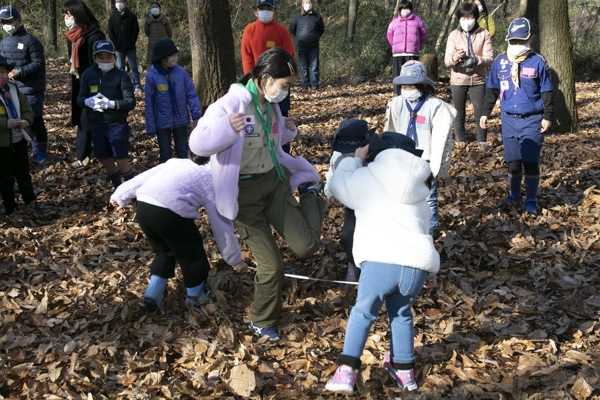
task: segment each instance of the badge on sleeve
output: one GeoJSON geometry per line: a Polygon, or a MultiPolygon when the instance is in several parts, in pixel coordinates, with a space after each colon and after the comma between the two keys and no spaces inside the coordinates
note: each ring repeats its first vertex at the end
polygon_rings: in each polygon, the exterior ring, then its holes
{"type": "Polygon", "coordinates": [[[245,115],[244,118],[244,124],[246,125],[250,125],[248,124],[254,125],[256,123],[255,120],[255,116],[253,115],[245,115]]]}
{"type": "Polygon", "coordinates": [[[244,130],[247,136],[248,135],[252,135],[254,132],[254,126],[250,124],[249,124],[245,126],[244,130]]]}

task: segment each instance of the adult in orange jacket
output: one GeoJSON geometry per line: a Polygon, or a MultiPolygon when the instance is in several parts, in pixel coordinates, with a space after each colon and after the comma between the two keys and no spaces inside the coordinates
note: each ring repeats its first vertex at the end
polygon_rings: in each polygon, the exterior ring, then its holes
{"type": "MultiPolygon", "coordinates": [[[[250,73],[253,69],[257,60],[262,53],[272,48],[276,47],[283,48],[295,59],[294,46],[288,29],[281,23],[275,21],[276,14],[276,4],[275,0],[257,0],[254,13],[257,18],[257,20],[247,25],[243,32],[241,46],[241,54],[243,70],[244,74],[250,73]]],[[[287,117],[290,107],[290,99],[289,92],[287,97],[279,103],[280,110],[283,116],[287,117]]],[[[283,146],[285,151],[289,154],[289,143],[283,146]]]]}
{"type": "Polygon", "coordinates": [[[284,49],[295,58],[294,47],[291,37],[286,27],[275,20],[276,14],[276,5],[275,0],[257,0],[256,7],[254,13],[257,18],[257,20],[247,25],[243,33],[241,45],[241,54],[243,70],[244,74],[251,72],[260,55],[267,50],[274,47],[279,47],[284,49]]]}

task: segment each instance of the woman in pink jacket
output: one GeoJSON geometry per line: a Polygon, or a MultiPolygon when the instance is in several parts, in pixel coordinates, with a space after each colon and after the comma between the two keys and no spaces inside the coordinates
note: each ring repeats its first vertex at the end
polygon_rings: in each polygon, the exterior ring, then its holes
{"type": "MultiPolygon", "coordinates": [[[[448,39],[445,54],[445,65],[451,69],[450,83],[454,106],[457,112],[454,124],[456,139],[460,142],[466,142],[465,122],[467,94],[468,93],[474,109],[475,121],[479,121],[483,105],[485,89],[486,68],[490,67],[493,61],[493,47],[489,32],[478,25],[477,20],[479,16],[478,6],[473,3],[464,3],[458,11],[460,26],[451,32],[448,39]]],[[[476,123],[476,130],[477,140],[484,149],[487,145],[487,132],[476,123]]]]}
{"type": "MultiPolygon", "coordinates": [[[[424,46],[426,37],[426,28],[422,19],[414,14],[412,10],[413,6],[411,0],[402,0],[399,4],[399,14],[391,22],[388,27],[387,34],[387,40],[392,47],[393,59],[393,78],[399,76],[403,64],[410,60],[418,60],[420,52],[424,46]]],[[[397,96],[400,92],[400,86],[395,84],[394,92],[397,96]]]]}

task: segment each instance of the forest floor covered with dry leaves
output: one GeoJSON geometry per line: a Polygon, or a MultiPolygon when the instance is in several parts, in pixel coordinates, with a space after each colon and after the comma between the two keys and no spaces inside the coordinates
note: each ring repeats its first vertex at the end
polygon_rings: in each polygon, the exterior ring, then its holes
{"type": "MultiPolygon", "coordinates": [[[[70,126],[70,79],[63,65],[49,65],[45,118],[50,138],[49,163],[31,168],[40,205],[47,211],[47,221],[0,222],[0,399],[148,399],[211,398],[298,399],[333,398],[323,388],[335,369],[334,360],[343,347],[345,326],[356,295],[356,286],[287,278],[284,287],[284,307],[278,329],[285,339],[275,345],[253,336],[247,328],[253,295],[253,272],[237,274],[222,261],[205,218],[198,222],[213,267],[207,284],[211,300],[200,308],[185,309],[181,277],[170,280],[163,312],[149,313],[140,305],[147,282],[152,253],[129,208],[115,211],[107,206],[109,195],[101,166],[94,159],[82,170],[68,166],[74,159],[75,129],[70,126]]],[[[450,174],[440,185],[440,222],[443,236],[436,242],[442,259],[438,289],[423,291],[414,306],[418,391],[405,392],[395,387],[382,368],[382,360],[389,347],[390,335],[384,309],[373,327],[363,355],[357,397],[375,399],[600,399],[600,294],[599,290],[600,238],[600,82],[577,84],[581,134],[548,135],[543,149],[539,216],[522,215],[520,211],[498,212],[494,207],[507,194],[506,173],[498,119],[493,119],[493,145],[483,152],[475,142],[455,146],[450,174]]],[[[293,91],[292,109],[301,133],[292,150],[308,159],[323,176],[328,167],[332,135],[343,118],[364,118],[381,133],[384,124],[386,104],[393,94],[389,78],[356,83],[330,85],[316,92],[293,91]]],[[[345,278],[344,252],[338,242],[343,218],[342,209],[329,208],[324,224],[321,249],[314,256],[299,261],[281,241],[287,272],[323,279],[345,278]]],[[[145,136],[142,97],[129,119],[132,130],[131,162],[136,170],[143,171],[157,164],[158,150],[155,139],[145,136]]],[[[450,102],[449,84],[438,84],[438,96],[450,102]]],[[[242,245],[245,260],[252,264],[252,256],[242,245]]],[[[469,129],[475,131],[471,112],[469,129]]]]}

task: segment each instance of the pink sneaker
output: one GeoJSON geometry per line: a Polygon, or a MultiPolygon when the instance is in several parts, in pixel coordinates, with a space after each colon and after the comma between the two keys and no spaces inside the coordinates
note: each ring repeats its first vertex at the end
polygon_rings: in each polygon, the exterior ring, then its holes
{"type": "Polygon", "coordinates": [[[391,361],[390,353],[387,353],[384,357],[384,368],[397,383],[398,387],[407,389],[410,391],[418,389],[418,386],[415,381],[413,369],[407,370],[395,370],[391,361]]]}
{"type": "Polygon", "coordinates": [[[346,278],[345,280],[350,282],[354,282],[358,281],[359,276],[360,272],[360,269],[353,264],[352,263],[348,263],[348,268],[346,278]]]}
{"type": "Polygon", "coordinates": [[[353,389],[356,381],[356,375],[354,371],[345,366],[340,365],[337,369],[334,375],[328,382],[325,386],[326,390],[347,395],[353,395],[354,391],[353,389]]]}

